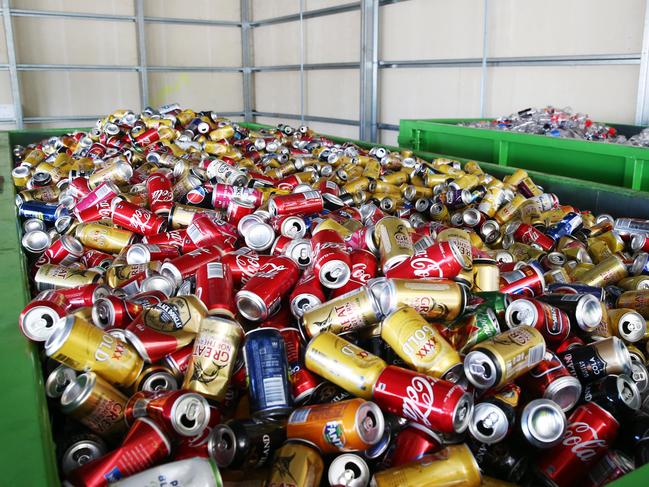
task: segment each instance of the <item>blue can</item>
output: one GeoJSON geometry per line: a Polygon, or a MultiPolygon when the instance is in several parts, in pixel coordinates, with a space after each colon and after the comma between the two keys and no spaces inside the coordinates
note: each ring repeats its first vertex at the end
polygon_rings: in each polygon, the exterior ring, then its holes
{"type": "Polygon", "coordinates": [[[583,224],[583,219],[580,214],[573,212],[569,212],[557,223],[549,228],[545,233],[553,239],[557,240],[564,236],[570,235],[583,224]]]}
{"type": "Polygon", "coordinates": [[[250,409],[252,416],[261,419],[286,417],[291,413],[293,406],[291,391],[288,377],[288,364],[284,340],[279,330],[272,328],[258,328],[247,333],[243,350],[249,384],[250,409]]]}
{"type": "Polygon", "coordinates": [[[60,217],[69,215],[68,209],[62,205],[56,205],[38,201],[25,201],[19,206],[18,211],[19,216],[26,218],[35,218],[49,222],[55,222],[60,217]]]}
{"type": "Polygon", "coordinates": [[[465,189],[458,188],[456,189],[449,189],[445,195],[446,205],[450,208],[456,209],[465,207],[472,202],[472,196],[470,192],[465,189]]]}
{"type": "Polygon", "coordinates": [[[603,288],[573,283],[552,283],[548,285],[548,293],[580,294],[590,294],[597,298],[599,301],[603,301],[605,296],[605,291],[603,288]]]}

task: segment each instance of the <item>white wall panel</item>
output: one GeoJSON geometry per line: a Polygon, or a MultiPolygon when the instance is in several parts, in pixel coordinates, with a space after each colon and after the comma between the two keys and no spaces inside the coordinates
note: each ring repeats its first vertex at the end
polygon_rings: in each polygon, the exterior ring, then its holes
{"type": "Polygon", "coordinates": [[[299,31],[299,22],[289,22],[285,23],[256,27],[252,30],[253,42],[253,57],[255,66],[283,65],[288,64],[299,64],[300,60],[299,53],[300,34],[299,31]]]}
{"type": "Polygon", "coordinates": [[[260,72],[253,75],[254,83],[256,110],[262,112],[270,112],[300,114],[300,80],[298,72],[293,71],[291,72],[260,72]]]}
{"type": "Polygon", "coordinates": [[[430,68],[386,69],[380,71],[379,94],[379,119],[381,123],[398,124],[400,118],[465,117],[474,117],[479,115],[480,68],[430,68]]]}
{"type": "Polygon", "coordinates": [[[394,146],[398,146],[397,138],[398,136],[398,131],[380,130],[379,133],[379,142],[382,144],[390,145],[394,146]]]}
{"type": "Polygon", "coordinates": [[[331,135],[354,139],[358,139],[359,134],[359,130],[357,126],[353,126],[318,122],[311,122],[307,121],[306,124],[315,131],[322,134],[331,135]]]}
{"type": "Polygon", "coordinates": [[[232,111],[241,111],[243,107],[242,82],[242,75],[238,73],[217,73],[177,72],[171,73],[153,72],[148,75],[149,83],[149,101],[154,105],[177,102],[182,106],[197,110],[210,109],[217,112],[232,111]]]}
{"type": "Polygon", "coordinates": [[[130,22],[120,22],[51,18],[17,17],[13,18],[17,63],[80,64],[134,65],[137,61],[136,41],[134,24],[130,22]]]}
{"type": "Polygon", "coordinates": [[[252,6],[252,17],[254,20],[258,20],[276,17],[298,13],[299,11],[299,0],[251,0],[252,6]]]}
{"type": "Polygon", "coordinates": [[[483,2],[476,0],[410,0],[381,7],[380,12],[379,56],[381,60],[444,59],[459,58],[482,57],[483,2]]]}
{"type": "Polygon", "coordinates": [[[488,29],[489,34],[488,51],[490,57],[596,54],[612,54],[639,53],[642,46],[642,35],[645,0],[628,0],[612,3],[607,0],[550,0],[538,1],[498,0],[489,2],[488,29]]]}
{"type": "Polygon", "coordinates": [[[580,112],[587,113],[596,120],[615,122],[632,122],[634,118],[638,73],[638,66],[623,66],[533,67],[495,67],[488,70],[488,85],[485,109],[487,117],[494,117],[511,113],[527,107],[543,107],[549,104],[560,107],[569,106],[580,112]]]}
{"type": "Polygon", "coordinates": [[[140,106],[137,73],[125,72],[119,73],[93,72],[29,71],[20,73],[24,116],[50,116],[101,115],[109,113],[118,108],[126,108],[140,111],[140,106]]]}
{"type": "MultiPolygon", "coordinates": [[[[124,15],[134,15],[134,2],[131,0],[12,0],[11,3],[12,8],[42,10],[47,10],[63,12],[74,12],[97,13],[124,15]]],[[[164,0],[167,2],[172,0],[164,0]]]]}
{"type": "Polygon", "coordinates": [[[6,40],[4,25],[4,22],[0,22],[0,63],[7,63],[8,59],[7,57],[6,40]]]}
{"type": "Polygon", "coordinates": [[[196,19],[240,21],[240,0],[150,0],[144,0],[144,12],[146,16],[196,19]]]}
{"type": "Polygon", "coordinates": [[[147,63],[154,66],[206,66],[239,67],[242,61],[241,52],[241,34],[239,28],[198,25],[180,25],[156,23],[148,23],[145,25],[147,56],[147,63]]]}
{"type": "Polygon", "coordinates": [[[352,11],[340,14],[331,15],[310,19],[304,21],[305,35],[306,63],[349,62],[358,62],[360,58],[360,11],[352,11]]]}
{"type": "Polygon", "coordinates": [[[309,115],[358,120],[359,114],[359,70],[346,70],[306,71],[306,102],[305,113],[309,115]]]}

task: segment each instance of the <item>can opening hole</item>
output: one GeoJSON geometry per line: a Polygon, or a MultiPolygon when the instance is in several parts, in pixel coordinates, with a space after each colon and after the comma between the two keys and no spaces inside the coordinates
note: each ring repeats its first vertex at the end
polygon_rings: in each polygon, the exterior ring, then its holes
{"type": "Polygon", "coordinates": [[[347,462],[345,465],[345,470],[348,471],[352,472],[353,476],[354,479],[359,478],[361,477],[362,473],[360,468],[355,463],[351,462],[347,462]]]}
{"type": "Polygon", "coordinates": [[[520,324],[521,320],[521,315],[519,311],[513,311],[511,315],[512,321],[515,324],[520,324]]]}
{"type": "Polygon", "coordinates": [[[337,278],[339,274],[340,276],[340,271],[334,270],[327,272],[324,275],[324,279],[328,282],[333,283],[337,282],[337,278]]]}
{"type": "Polygon", "coordinates": [[[149,381],[149,390],[153,391],[166,390],[167,390],[168,386],[168,384],[167,380],[163,377],[155,377],[149,381]]]}
{"type": "Polygon", "coordinates": [[[184,414],[180,416],[180,424],[186,428],[191,429],[195,427],[197,423],[196,419],[194,418],[190,418],[188,415],[184,414]]]}
{"type": "Polygon", "coordinates": [[[233,440],[229,434],[222,434],[219,439],[218,443],[217,444],[218,448],[223,451],[228,451],[232,449],[233,447],[233,440]]]}
{"type": "Polygon", "coordinates": [[[306,310],[310,305],[310,301],[309,299],[305,297],[306,298],[302,298],[297,301],[297,307],[302,310],[306,310]]]}
{"type": "Polygon", "coordinates": [[[634,395],[632,388],[626,383],[625,383],[622,388],[621,394],[622,398],[626,403],[630,403],[633,399],[634,395]]]}
{"type": "Polygon", "coordinates": [[[372,411],[368,411],[367,414],[365,421],[365,424],[368,430],[373,428],[376,427],[377,423],[377,419],[375,415],[372,411]]]}
{"type": "Polygon", "coordinates": [[[311,262],[311,258],[307,255],[300,255],[297,260],[299,265],[305,266],[310,264],[311,262]]]}
{"type": "Polygon", "coordinates": [[[299,222],[295,221],[297,222],[293,222],[290,227],[290,233],[298,233],[302,230],[302,226],[299,222]]]}
{"type": "Polygon", "coordinates": [[[43,315],[42,317],[42,321],[46,329],[47,328],[51,328],[54,324],[54,319],[49,315],[43,315]]]}
{"type": "Polygon", "coordinates": [[[627,335],[631,334],[636,328],[633,322],[628,320],[626,320],[621,323],[620,322],[620,327],[623,333],[627,335]]]}
{"type": "Polygon", "coordinates": [[[482,367],[482,376],[486,379],[488,379],[492,377],[493,373],[492,367],[491,367],[490,363],[485,361],[480,364],[482,367]]]}
{"type": "Polygon", "coordinates": [[[482,420],[477,423],[476,427],[479,432],[483,435],[485,436],[489,436],[493,435],[494,431],[494,429],[491,424],[489,424],[485,421],[482,420]]]}
{"type": "Polygon", "coordinates": [[[95,457],[91,448],[81,448],[74,453],[73,457],[76,464],[80,466],[85,464],[94,459],[95,457]]]}

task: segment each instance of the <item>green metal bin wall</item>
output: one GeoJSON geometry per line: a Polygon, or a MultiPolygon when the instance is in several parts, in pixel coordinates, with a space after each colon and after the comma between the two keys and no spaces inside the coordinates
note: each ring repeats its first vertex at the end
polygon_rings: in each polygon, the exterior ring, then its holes
{"type": "MultiPolygon", "coordinates": [[[[440,153],[531,170],[638,190],[649,191],[649,148],[636,147],[618,144],[561,138],[505,131],[461,126],[457,124],[489,119],[433,119],[429,120],[401,120],[398,141],[401,147],[440,153]]],[[[609,124],[615,126],[619,132],[629,136],[639,133],[643,127],[609,124]]]]}
{"type": "MultiPolygon", "coordinates": [[[[74,129],[51,129],[15,131],[0,133],[0,174],[4,179],[0,192],[0,215],[3,230],[0,236],[0,264],[2,268],[0,283],[0,327],[2,334],[0,345],[1,369],[3,373],[3,396],[0,405],[0,429],[3,433],[0,466],[4,486],[52,486],[59,485],[54,446],[38,351],[38,347],[28,342],[19,331],[17,324],[18,315],[29,300],[28,274],[20,243],[20,229],[14,201],[15,194],[11,178],[12,158],[11,148],[18,143],[23,145],[54,135],[67,133],[74,129]]],[[[590,209],[596,213],[605,212],[616,215],[649,216],[649,193],[640,192],[539,173],[531,172],[531,176],[548,190],[557,193],[562,201],[590,209]]],[[[616,487],[646,485],[649,481],[649,465],[615,482],[616,487]]],[[[486,171],[500,177],[513,172],[513,168],[486,163],[479,163],[486,171]]],[[[353,142],[367,148],[376,144],[331,137],[336,143],[353,142]]],[[[445,156],[416,150],[415,155],[428,159],[445,156]]],[[[255,129],[270,128],[264,125],[248,123],[243,125],[255,129]]],[[[386,146],[391,150],[400,150],[395,147],[386,146]]]]}

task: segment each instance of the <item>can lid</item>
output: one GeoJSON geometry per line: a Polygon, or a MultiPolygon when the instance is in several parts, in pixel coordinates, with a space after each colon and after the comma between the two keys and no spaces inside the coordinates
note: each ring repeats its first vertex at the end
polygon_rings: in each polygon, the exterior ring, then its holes
{"type": "Polygon", "coordinates": [[[489,402],[484,402],[475,405],[473,409],[473,415],[467,415],[471,419],[468,423],[469,430],[472,436],[481,443],[490,444],[496,443],[502,441],[507,435],[511,426],[505,412],[496,404],[489,402]]]}
{"type": "Polygon", "coordinates": [[[169,276],[162,274],[154,274],[144,279],[140,285],[140,292],[147,292],[155,290],[163,292],[167,296],[172,297],[176,288],[176,283],[169,276]]]}
{"type": "Polygon", "coordinates": [[[586,294],[579,299],[579,300],[575,310],[575,314],[577,323],[580,328],[585,331],[590,331],[595,329],[599,325],[603,318],[603,314],[600,302],[596,297],[590,294],[586,294]]]}
{"type": "Polygon", "coordinates": [[[362,441],[366,444],[373,445],[379,442],[383,435],[385,427],[385,421],[382,410],[374,402],[366,401],[361,404],[357,410],[356,415],[355,427],[362,441]]]}
{"type": "Polygon", "coordinates": [[[128,265],[139,264],[143,264],[148,263],[151,259],[151,255],[147,245],[140,243],[136,243],[129,247],[126,253],[126,259],[128,265]]]}
{"type": "Polygon", "coordinates": [[[22,240],[22,246],[29,251],[33,253],[38,253],[43,251],[47,249],[51,244],[51,239],[50,235],[46,232],[41,230],[34,230],[24,233],[22,240]]]}
{"type": "Polygon", "coordinates": [[[632,265],[630,266],[629,271],[632,275],[637,276],[642,274],[645,267],[649,258],[649,254],[645,252],[642,252],[637,255],[633,261],[632,265]]]}
{"type": "Polygon", "coordinates": [[[314,307],[322,303],[320,299],[313,294],[309,293],[302,293],[292,298],[290,305],[292,314],[297,318],[301,318],[305,312],[314,307]]]}
{"type": "Polygon", "coordinates": [[[641,249],[644,245],[647,238],[647,236],[645,235],[634,235],[631,240],[630,246],[633,251],[637,251],[641,249]]]}
{"type": "Polygon", "coordinates": [[[571,410],[579,400],[582,392],[582,385],[576,377],[570,375],[568,376],[560,377],[551,382],[546,389],[543,396],[546,399],[552,400],[560,406],[564,412],[571,410]]]}
{"type": "Polygon", "coordinates": [[[337,289],[345,285],[349,280],[351,276],[351,270],[348,264],[342,260],[334,259],[336,260],[330,260],[321,266],[318,277],[322,285],[330,289],[337,289]]]}
{"type": "Polygon", "coordinates": [[[23,334],[32,341],[43,342],[47,341],[55,331],[61,319],[65,317],[65,311],[52,303],[47,301],[39,301],[41,302],[32,301],[30,308],[23,312],[19,318],[20,328],[23,334]]]}
{"type": "Polygon", "coordinates": [[[649,374],[647,368],[644,364],[637,361],[638,360],[633,360],[631,366],[632,371],[631,378],[634,382],[640,393],[642,396],[649,388],[649,374]]]}
{"type": "Polygon", "coordinates": [[[208,424],[210,419],[210,409],[206,399],[202,396],[196,393],[189,392],[182,395],[174,402],[171,411],[171,422],[174,429],[180,436],[196,436],[200,434],[208,424]]]}
{"type": "Polygon", "coordinates": [[[240,290],[236,295],[235,299],[237,307],[242,316],[251,321],[259,321],[265,319],[268,314],[268,309],[262,298],[255,294],[247,290],[240,290]]]}
{"type": "Polygon", "coordinates": [[[619,398],[622,400],[627,407],[633,410],[637,410],[640,408],[642,400],[640,393],[634,381],[628,375],[619,375],[616,380],[616,384],[619,398]]]}
{"type": "Polygon", "coordinates": [[[208,440],[208,451],[219,467],[226,468],[231,465],[237,452],[237,437],[231,427],[226,424],[219,424],[213,428],[208,440]]]}
{"type": "Polygon", "coordinates": [[[538,320],[538,310],[532,301],[525,299],[518,299],[511,303],[506,309],[505,318],[507,325],[511,328],[523,325],[534,326],[538,320]]]}
{"type": "Polygon", "coordinates": [[[45,345],[45,351],[48,356],[51,356],[57,352],[65,342],[70,335],[76,319],[74,315],[68,315],[57,320],[52,333],[47,339],[45,345]]]}
{"type": "Polygon", "coordinates": [[[305,221],[301,218],[297,216],[290,216],[285,218],[282,222],[281,227],[281,234],[287,237],[294,239],[298,238],[302,238],[306,235],[307,227],[305,221]]]}
{"type": "Polygon", "coordinates": [[[370,477],[370,470],[364,459],[355,454],[347,453],[337,456],[331,463],[328,472],[328,480],[330,485],[335,486],[340,485],[350,487],[365,487],[370,477]]]}
{"type": "Polygon", "coordinates": [[[303,269],[309,266],[313,260],[313,254],[310,241],[302,238],[298,238],[290,241],[287,245],[284,252],[286,256],[292,259],[299,267],[303,269]]]}
{"type": "Polygon", "coordinates": [[[69,384],[75,380],[77,376],[77,372],[70,368],[64,365],[60,365],[52,371],[48,376],[45,385],[45,391],[47,396],[51,398],[57,398],[61,396],[69,384]]]}
{"type": "Polygon", "coordinates": [[[464,367],[465,375],[474,386],[480,389],[486,389],[491,387],[497,383],[500,379],[502,372],[499,368],[496,361],[488,350],[482,349],[470,351],[466,356],[464,362],[464,367]]]}
{"type": "Polygon", "coordinates": [[[630,310],[618,317],[618,332],[621,338],[629,342],[636,342],[641,340],[644,338],[647,328],[646,320],[636,311],[630,310]]]}
{"type": "Polygon", "coordinates": [[[165,391],[178,390],[179,387],[178,382],[171,372],[164,370],[159,370],[147,375],[145,379],[139,384],[139,390],[144,391],[165,391]]]}
{"type": "Polygon", "coordinates": [[[106,453],[106,445],[90,438],[85,438],[72,444],[64,453],[62,457],[61,464],[62,472],[67,475],[68,473],[93,460],[102,456],[106,453]]]}
{"type": "Polygon", "coordinates": [[[94,387],[97,380],[97,375],[91,371],[78,376],[75,380],[69,383],[61,396],[61,409],[63,413],[68,414],[72,412],[82,405],[89,395],[94,387]]]}
{"type": "Polygon", "coordinates": [[[531,445],[540,448],[549,448],[557,444],[561,441],[566,429],[567,423],[566,417],[561,407],[553,401],[548,399],[536,399],[527,404],[523,410],[520,423],[522,432],[524,436],[531,445]]]}
{"type": "Polygon", "coordinates": [[[28,218],[23,223],[23,228],[24,232],[28,232],[38,230],[46,231],[46,226],[44,221],[40,219],[36,218],[28,218]]]}
{"type": "Polygon", "coordinates": [[[162,275],[167,277],[172,280],[175,284],[175,286],[179,286],[182,281],[182,275],[179,269],[173,263],[169,261],[162,264],[160,271],[162,275]]]}
{"type": "Polygon", "coordinates": [[[115,321],[115,309],[114,304],[110,297],[98,298],[93,304],[91,315],[94,324],[103,329],[114,327],[115,321]]]}
{"type": "Polygon", "coordinates": [[[250,226],[244,236],[245,241],[247,246],[257,251],[261,251],[269,249],[275,239],[275,233],[272,227],[265,223],[257,223],[250,226]]]}

